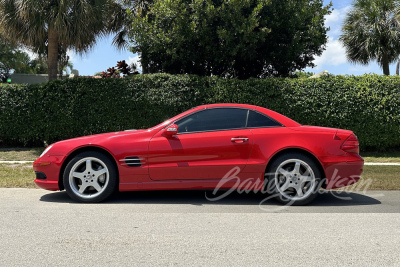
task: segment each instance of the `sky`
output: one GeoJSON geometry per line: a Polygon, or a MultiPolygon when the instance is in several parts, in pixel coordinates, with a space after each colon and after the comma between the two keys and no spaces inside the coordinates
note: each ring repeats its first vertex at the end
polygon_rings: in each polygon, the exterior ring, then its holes
{"type": "MultiPolygon", "coordinates": [[[[346,13],[351,7],[352,0],[332,0],[333,10],[331,14],[326,17],[325,25],[331,28],[328,33],[329,39],[326,49],[321,56],[315,58],[314,64],[318,65],[314,68],[306,68],[305,71],[317,73],[326,70],[330,73],[337,75],[344,74],[361,75],[367,73],[371,73],[382,74],[382,70],[375,61],[366,66],[364,65],[349,63],[346,58],[345,50],[341,43],[338,39],[341,32],[341,27],[345,17],[346,13]]],[[[92,75],[97,72],[104,71],[108,68],[116,65],[117,61],[125,60],[129,63],[133,62],[138,63],[140,59],[139,56],[128,51],[120,51],[112,45],[112,35],[105,38],[99,39],[97,43],[91,51],[82,56],[69,52],[70,59],[73,64],[74,68],[78,70],[80,75],[92,75]]],[[[396,62],[390,66],[391,75],[395,73],[396,62]]],[[[324,0],[326,6],[330,1],[324,0]]],[[[139,71],[141,70],[139,63],[139,71]]]]}

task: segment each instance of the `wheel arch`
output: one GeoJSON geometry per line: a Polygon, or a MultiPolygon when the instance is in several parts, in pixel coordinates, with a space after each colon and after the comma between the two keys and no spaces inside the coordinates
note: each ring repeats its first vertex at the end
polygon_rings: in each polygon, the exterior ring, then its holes
{"type": "Polygon", "coordinates": [[[117,163],[114,157],[110,152],[105,149],[101,147],[90,145],[86,146],[80,147],[70,153],[66,158],[62,164],[59,175],[58,182],[59,188],[60,190],[64,190],[63,177],[65,169],[68,164],[72,158],[73,158],[77,155],[83,152],[92,151],[98,152],[103,154],[109,158],[113,164],[116,170],[117,174],[117,181],[119,181],[119,171],[117,163]]]}
{"type": "MultiPolygon", "coordinates": [[[[326,175],[321,163],[316,156],[312,153],[304,149],[298,148],[286,148],[284,149],[279,151],[274,154],[268,162],[266,167],[265,172],[267,172],[271,166],[275,159],[284,154],[291,153],[299,153],[309,157],[314,161],[321,173],[323,177],[320,178],[326,178],[326,175]]],[[[322,187],[325,188],[325,181],[322,187]]]]}

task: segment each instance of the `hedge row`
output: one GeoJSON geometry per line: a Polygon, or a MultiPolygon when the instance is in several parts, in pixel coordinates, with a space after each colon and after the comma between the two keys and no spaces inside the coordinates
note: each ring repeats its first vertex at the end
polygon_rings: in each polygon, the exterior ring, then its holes
{"type": "Polygon", "coordinates": [[[0,146],[33,145],[43,145],[44,140],[48,143],[78,136],[137,128],[147,128],[192,107],[202,104],[227,102],[252,104],[266,107],[281,113],[303,124],[343,128],[353,130],[358,137],[364,150],[385,150],[400,146],[400,78],[374,75],[328,77],[317,79],[286,79],[278,78],[239,80],[214,77],[202,77],[187,75],[173,75],[159,74],[155,75],[138,75],[128,79],[92,79],[82,78],[52,82],[40,85],[0,86],[0,146]]]}

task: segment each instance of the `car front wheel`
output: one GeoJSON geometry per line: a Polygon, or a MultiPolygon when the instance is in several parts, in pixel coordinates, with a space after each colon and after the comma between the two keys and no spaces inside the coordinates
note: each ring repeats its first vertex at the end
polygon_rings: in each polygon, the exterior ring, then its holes
{"type": "Polygon", "coordinates": [[[64,186],[69,196],[73,199],[80,202],[100,202],[111,196],[111,194],[117,189],[117,173],[113,163],[108,157],[101,153],[93,151],[89,151],[78,154],[68,164],[64,172],[63,179],[64,186]]]}
{"type": "Polygon", "coordinates": [[[318,193],[321,186],[321,173],[315,162],[309,157],[300,153],[289,153],[280,156],[274,160],[266,175],[268,178],[267,182],[268,190],[273,193],[276,199],[283,204],[294,205],[305,205],[314,200],[318,193]]]}

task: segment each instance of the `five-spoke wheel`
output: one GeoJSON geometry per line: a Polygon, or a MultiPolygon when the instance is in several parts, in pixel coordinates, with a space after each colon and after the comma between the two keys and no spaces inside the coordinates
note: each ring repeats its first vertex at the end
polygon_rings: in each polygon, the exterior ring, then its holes
{"type": "Polygon", "coordinates": [[[98,202],[103,200],[110,196],[115,191],[117,184],[117,174],[114,165],[108,157],[98,152],[83,152],[72,159],[68,164],[65,170],[63,179],[65,188],[68,194],[74,199],[81,202],[98,202]]]}
{"type": "Polygon", "coordinates": [[[269,185],[270,187],[278,200],[279,201],[286,204],[301,205],[309,203],[316,197],[320,187],[321,174],[315,162],[308,156],[298,153],[291,153],[282,155],[274,160],[267,174],[269,185]]]}

